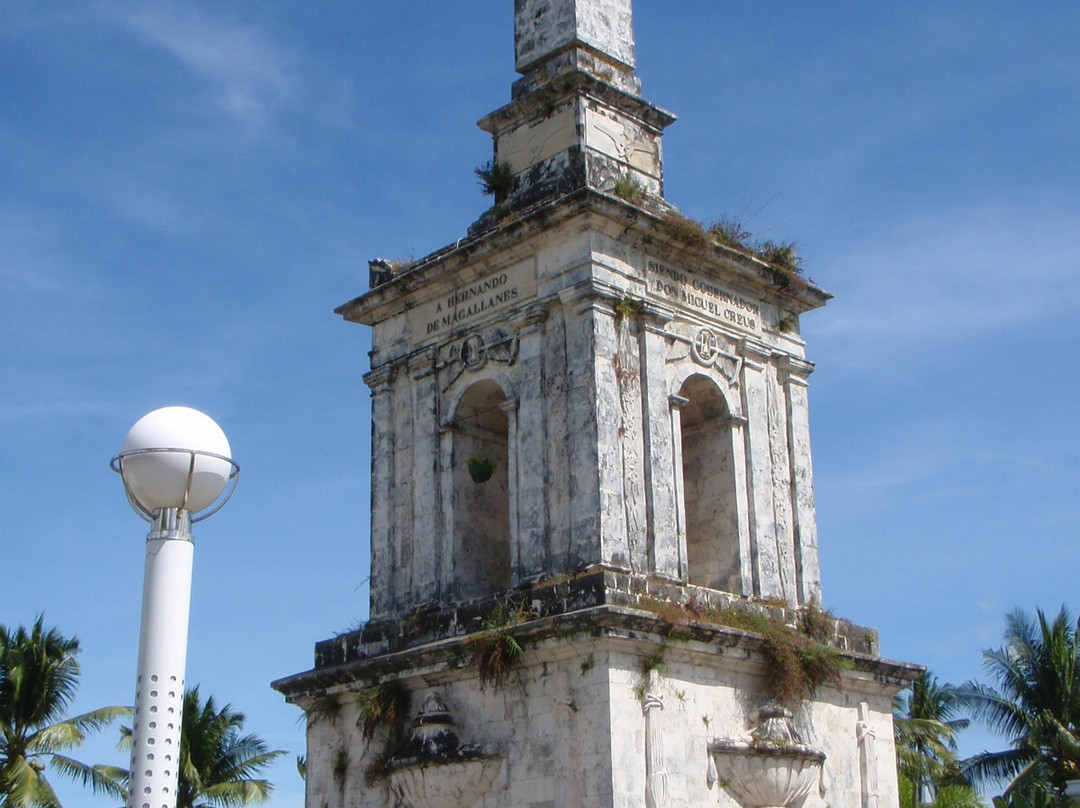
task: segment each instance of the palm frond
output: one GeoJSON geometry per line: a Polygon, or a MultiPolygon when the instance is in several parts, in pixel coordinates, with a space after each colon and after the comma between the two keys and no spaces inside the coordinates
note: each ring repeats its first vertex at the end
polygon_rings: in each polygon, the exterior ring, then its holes
{"type": "Polygon", "coordinates": [[[67,777],[91,788],[94,794],[100,793],[125,802],[128,796],[127,781],[128,772],[117,767],[96,765],[91,766],[61,755],[53,755],[51,759],[51,765],[67,777]]]}
{"type": "Polygon", "coordinates": [[[978,787],[993,786],[999,783],[1010,781],[1033,764],[1036,756],[1029,750],[1010,749],[1002,752],[992,752],[986,751],[960,761],[961,770],[971,783],[978,787]]]}

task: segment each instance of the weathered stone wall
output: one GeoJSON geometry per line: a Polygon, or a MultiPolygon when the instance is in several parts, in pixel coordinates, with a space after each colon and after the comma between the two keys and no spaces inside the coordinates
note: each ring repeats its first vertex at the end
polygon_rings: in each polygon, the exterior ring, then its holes
{"type": "MultiPolygon", "coordinates": [[[[500,771],[478,808],[560,808],[578,805],[635,808],[645,804],[647,759],[666,774],[667,808],[711,805],[734,808],[738,805],[718,781],[710,785],[708,744],[714,739],[744,736],[755,723],[755,712],[765,694],[763,660],[749,649],[689,641],[665,644],[658,636],[611,633],[598,637],[580,633],[532,646],[501,688],[481,690],[468,645],[460,645],[459,655],[400,671],[400,681],[409,691],[413,714],[431,693],[450,706],[461,741],[503,758],[500,771]],[[650,657],[663,663],[653,674],[645,672],[650,657]],[[655,710],[649,717],[654,732],[647,732],[646,702],[655,710]]],[[[793,723],[803,744],[826,753],[823,773],[805,804],[809,808],[865,805],[870,787],[880,806],[898,805],[890,703],[898,683],[866,673],[847,672],[839,687],[827,689],[796,711],[793,723]],[[876,784],[869,787],[859,772],[868,736],[870,730],[876,784]]],[[[312,720],[309,729],[307,806],[374,808],[392,804],[393,777],[379,780],[366,774],[385,746],[385,729],[370,744],[362,737],[355,700],[359,682],[335,697],[339,707],[312,720]]],[[[449,780],[459,775],[453,768],[430,764],[423,776],[449,780]]]]}
{"type": "Polygon", "coordinates": [[[627,240],[625,222],[584,213],[484,252],[465,272],[454,254],[413,269],[408,287],[373,290],[366,299],[373,328],[373,427],[372,618],[405,613],[426,602],[481,595],[599,563],[626,571],[700,583],[741,594],[805,604],[820,598],[809,447],[805,362],[802,343],[779,323],[794,303],[718,254],[714,261],[667,246],[658,238],[627,240]],[[460,400],[479,383],[499,390],[500,438],[471,428],[473,416],[459,414],[460,400]],[[488,453],[498,469],[490,489],[476,489],[464,471],[469,455],[488,453]],[[481,571],[468,558],[501,553],[495,535],[508,542],[509,577],[481,571]],[[715,432],[699,411],[704,405],[716,410],[715,432]]]}

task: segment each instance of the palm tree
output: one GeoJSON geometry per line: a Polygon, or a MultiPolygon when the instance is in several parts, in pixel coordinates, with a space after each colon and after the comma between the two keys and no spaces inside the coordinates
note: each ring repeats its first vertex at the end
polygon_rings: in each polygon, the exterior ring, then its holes
{"type": "Polygon", "coordinates": [[[910,805],[915,808],[925,805],[928,798],[934,805],[943,801],[951,805],[964,798],[965,783],[959,773],[956,756],[956,736],[969,725],[968,719],[957,717],[961,704],[956,688],[946,683],[941,683],[928,671],[914,681],[907,697],[897,696],[893,706],[899,776],[911,784],[910,805]]]}
{"type": "MultiPolygon", "coordinates": [[[[257,775],[276,758],[286,753],[281,750],[268,750],[264,741],[251,734],[241,734],[245,715],[235,711],[227,704],[218,710],[212,695],[202,702],[198,686],[185,690],[181,723],[180,758],[177,792],[177,808],[228,808],[267,801],[272,791],[272,785],[266,779],[255,779],[257,775]]],[[[126,795],[129,771],[115,767],[98,766],[96,774],[126,795]]],[[[123,726],[121,746],[130,748],[131,729],[123,726]]]]}
{"type": "Polygon", "coordinates": [[[185,692],[182,722],[180,777],[177,808],[204,808],[210,806],[244,805],[265,801],[272,791],[272,785],[266,780],[253,777],[279,756],[286,753],[282,750],[269,751],[265,743],[253,734],[241,735],[245,715],[233,711],[228,703],[217,711],[212,695],[201,703],[197,685],[185,692]]]}
{"type": "Polygon", "coordinates": [[[1049,622],[1040,609],[1034,622],[1020,609],[1007,616],[1003,647],[983,651],[984,667],[995,684],[968,683],[959,690],[974,717],[1008,738],[1010,748],[999,752],[985,752],[964,762],[964,769],[979,783],[1009,781],[1002,795],[1009,804],[1036,804],[1041,800],[1040,793],[1051,792],[1055,802],[1064,798],[1065,782],[1080,776],[1080,631],[1063,606],[1056,618],[1049,622]]]}
{"type": "Polygon", "coordinates": [[[0,808],[60,808],[61,804],[44,773],[47,762],[66,775],[79,777],[109,792],[109,785],[100,779],[93,768],[59,753],[80,745],[88,732],[98,730],[116,718],[131,713],[127,707],[106,707],[72,718],[62,718],[76,693],[80,671],[76,656],[80,648],[77,637],[65,637],[55,629],[44,629],[43,617],[39,616],[28,633],[24,626],[12,631],[0,624],[0,808]]]}

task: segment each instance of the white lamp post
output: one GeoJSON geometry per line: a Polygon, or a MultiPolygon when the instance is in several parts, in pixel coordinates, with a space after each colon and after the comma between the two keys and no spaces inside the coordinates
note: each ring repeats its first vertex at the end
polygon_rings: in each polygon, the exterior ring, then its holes
{"type": "Polygon", "coordinates": [[[204,413],[185,407],[166,407],[147,414],[129,430],[120,453],[110,461],[113,469],[121,474],[130,504],[152,526],[147,538],[129,788],[128,808],[175,808],[177,785],[193,553],[190,525],[216,512],[233,493],[240,467],[230,458],[230,445],[221,428],[204,413]]]}

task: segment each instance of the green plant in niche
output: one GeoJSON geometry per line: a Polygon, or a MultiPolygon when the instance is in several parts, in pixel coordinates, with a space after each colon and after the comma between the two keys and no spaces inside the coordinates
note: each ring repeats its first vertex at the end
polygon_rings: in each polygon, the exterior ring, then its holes
{"type": "Polygon", "coordinates": [[[651,674],[653,670],[663,673],[667,671],[667,666],[665,658],[666,654],[666,647],[662,645],[657,648],[649,655],[642,660],[642,674],[647,677],[651,674]]]}
{"type": "Polygon", "coordinates": [[[487,482],[492,476],[496,465],[488,458],[474,455],[467,460],[467,470],[474,483],[481,484],[487,482]]]}
{"type": "Polygon", "coordinates": [[[309,726],[312,726],[324,720],[328,720],[332,725],[336,724],[336,720],[341,708],[340,704],[335,696],[325,695],[317,698],[311,707],[306,713],[306,718],[309,726]]]}
{"type": "Polygon", "coordinates": [[[634,690],[637,701],[644,702],[649,686],[651,675],[654,671],[661,675],[667,672],[666,653],[666,645],[661,645],[642,660],[639,680],[634,690]]]}
{"type": "Polygon", "coordinates": [[[481,691],[485,691],[489,683],[496,691],[504,685],[511,672],[521,661],[525,651],[508,630],[533,618],[533,610],[523,603],[515,604],[500,604],[483,620],[483,630],[466,639],[466,643],[472,650],[472,660],[478,671],[481,691]]]}
{"type": "Polygon", "coordinates": [[[833,636],[837,620],[830,611],[822,608],[815,602],[811,602],[802,612],[800,616],[800,631],[808,637],[820,643],[827,643],[833,636]]]}
{"type": "Polygon", "coordinates": [[[515,190],[516,180],[513,170],[508,163],[498,163],[492,160],[477,167],[474,171],[480,183],[483,193],[494,197],[496,206],[500,205],[515,190]]]}

